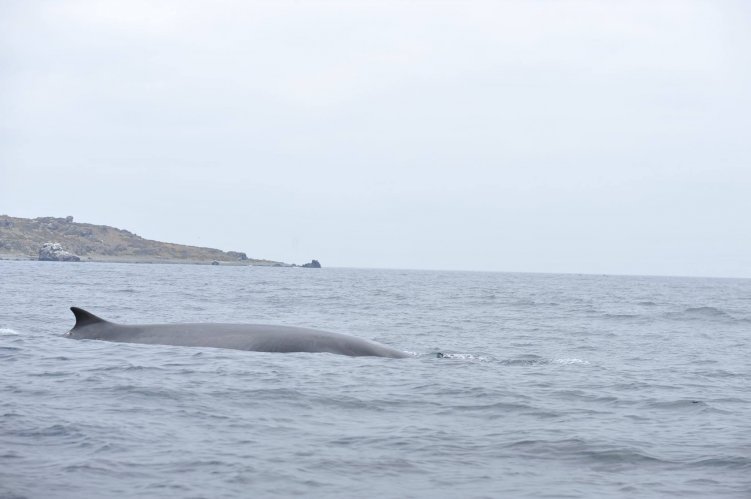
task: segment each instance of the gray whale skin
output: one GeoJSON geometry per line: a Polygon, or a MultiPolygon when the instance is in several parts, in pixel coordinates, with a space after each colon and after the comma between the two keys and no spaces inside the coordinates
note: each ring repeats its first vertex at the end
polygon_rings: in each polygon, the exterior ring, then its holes
{"type": "Polygon", "coordinates": [[[409,356],[403,352],[368,340],[343,334],[296,327],[271,325],[208,323],[122,325],[104,320],[78,307],[70,307],[76,319],[76,323],[66,336],[76,339],[93,339],[117,342],[222,348],[264,352],[324,352],[352,356],[372,356],[396,358],[403,358],[409,356]]]}

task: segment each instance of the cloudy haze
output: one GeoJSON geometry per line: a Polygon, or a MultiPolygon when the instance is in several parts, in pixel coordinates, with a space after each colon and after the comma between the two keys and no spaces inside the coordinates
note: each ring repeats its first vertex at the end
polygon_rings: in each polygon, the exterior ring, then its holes
{"type": "Polygon", "coordinates": [[[126,228],[146,238],[248,252],[248,256],[302,263],[315,257],[328,266],[680,275],[751,276],[751,117],[751,10],[744,1],[609,2],[529,1],[270,2],[33,2],[0,0],[0,213],[24,217],[73,215],[77,220],[126,228]]]}

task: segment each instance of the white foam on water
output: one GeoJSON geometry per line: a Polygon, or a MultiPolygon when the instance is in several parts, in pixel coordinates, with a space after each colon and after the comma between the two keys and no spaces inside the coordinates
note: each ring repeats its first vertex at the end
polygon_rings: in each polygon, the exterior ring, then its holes
{"type": "Polygon", "coordinates": [[[475,361],[486,362],[490,360],[489,358],[481,355],[476,355],[468,353],[444,353],[440,356],[443,358],[463,360],[468,360],[475,361]]]}
{"type": "Polygon", "coordinates": [[[19,335],[20,333],[14,330],[7,328],[0,328],[0,336],[12,336],[19,335]]]}
{"type": "Polygon", "coordinates": [[[408,355],[413,357],[417,357],[420,355],[419,353],[414,351],[405,350],[402,352],[408,355]]]}

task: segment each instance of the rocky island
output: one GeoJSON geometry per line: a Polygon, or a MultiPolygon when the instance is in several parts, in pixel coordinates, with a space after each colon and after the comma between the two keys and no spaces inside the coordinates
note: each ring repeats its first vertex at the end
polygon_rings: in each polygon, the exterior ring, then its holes
{"type": "Polygon", "coordinates": [[[131,263],[193,263],[276,266],[291,266],[286,263],[263,259],[249,258],[244,252],[230,251],[162,242],[145,239],[129,231],[108,226],[74,222],[71,216],[63,218],[49,217],[41,217],[32,219],[0,215],[0,259],[71,261],[120,262],[131,263]]]}

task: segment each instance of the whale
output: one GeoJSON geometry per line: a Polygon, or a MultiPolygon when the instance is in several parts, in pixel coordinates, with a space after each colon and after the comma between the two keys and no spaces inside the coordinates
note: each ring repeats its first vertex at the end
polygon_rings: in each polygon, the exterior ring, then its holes
{"type": "Polygon", "coordinates": [[[125,324],[120,324],[108,321],[78,307],[70,307],[76,321],[74,326],[65,336],[75,339],[101,340],[114,342],[232,349],[259,352],[274,352],[287,353],[300,352],[337,354],[355,357],[368,356],[395,358],[406,358],[407,354],[394,348],[361,338],[344,334],[300,327],[280,325],[217,323],[125,324]]]}

